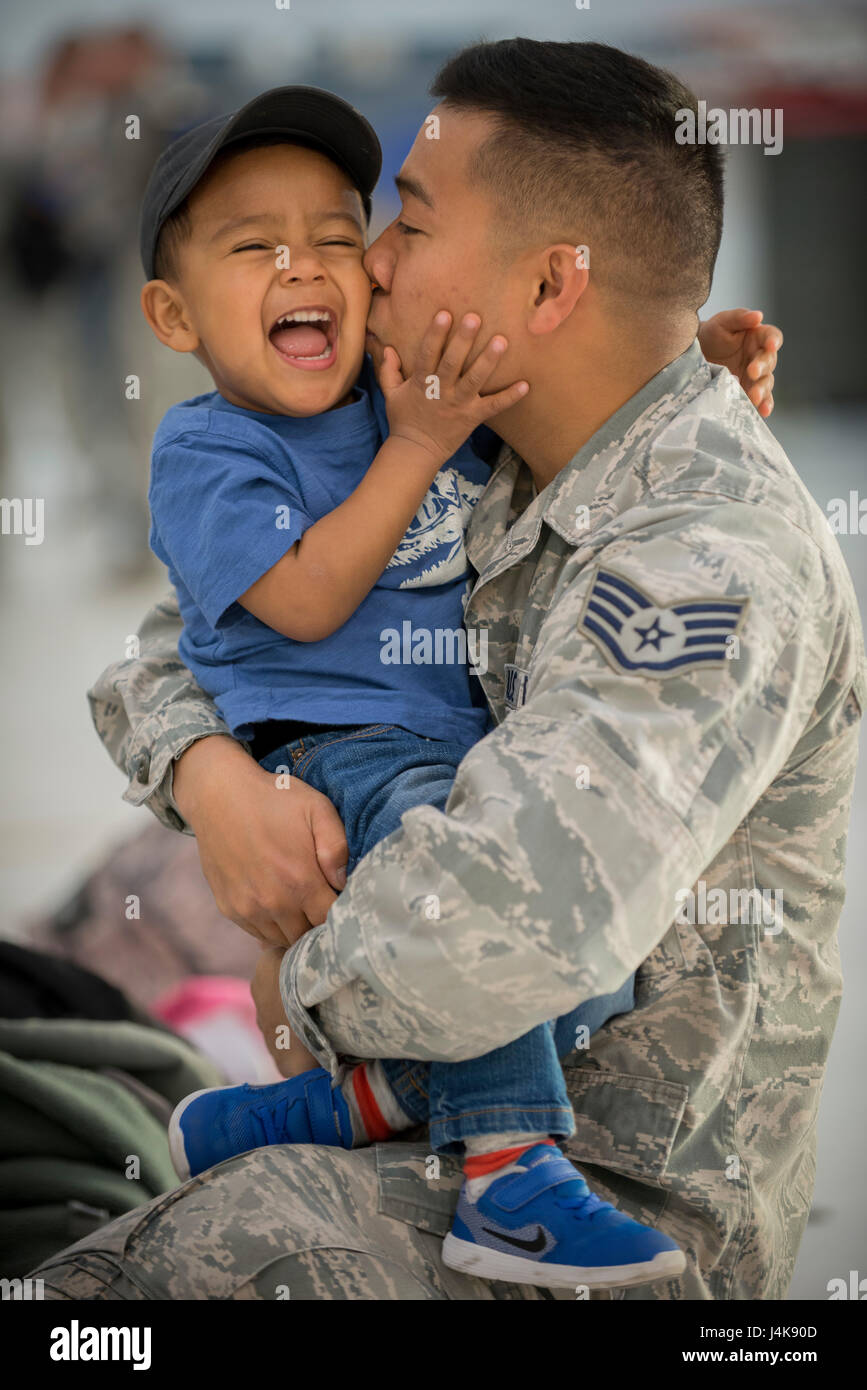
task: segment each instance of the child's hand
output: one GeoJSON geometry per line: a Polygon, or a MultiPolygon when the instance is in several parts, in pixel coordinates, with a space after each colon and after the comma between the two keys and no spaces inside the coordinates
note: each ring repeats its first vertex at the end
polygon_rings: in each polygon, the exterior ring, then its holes
{"type": "Polygon", "coordinates": [[[783,343],[783,334],[777,327],[762,323],[762,311],[737,309],[717,313],[705,322],[700,322],[697,336],[703,354],[709,362],[725,366],[738,378],[742,387],[763,418],[767,419],[774,408],[773,392],[778,353],[783,343]]]}
{"type": "Polygon", "coordinates": [[[515,404],[530,390],[527,381],[520,381],[485,397],[480,392],[499,364],[508,343],[502,335],[495,335],[471,365],[465,368],[482,322],[477,315],[467,313],[449,337],[451,314],[443,310],[436,315],[421,344],[415,373],[404,380],[398,355],[392,347],[385,347],[378,379],[385,398],[391,438],[399,438],[419,446],[439,468],[482,422],[515,404]]]}

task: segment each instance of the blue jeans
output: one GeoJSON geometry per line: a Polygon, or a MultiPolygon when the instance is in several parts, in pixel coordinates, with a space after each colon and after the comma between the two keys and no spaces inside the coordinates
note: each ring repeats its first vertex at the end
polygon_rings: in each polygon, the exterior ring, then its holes
{"type": "MultiPolygon", "coordinates": [[[[417,1123],[429,1123],[432,1147],[445,1153],[459,1149],[466,1137],[509,1131],[538,1132],[564,1138],[574,1132],[574,1119],[559,1059],[575,1049],[578,1027],[586,1026],[590,1035],[613,1015],[630,1011],[634,1004],[634,974],[613,994],[589,1000],[554,1022],[540,1025],[516,1040],[475,1059],[457,1062],[383,1061],[383,1068],[402,1109],[417,1123]]],[[[343,821],[349,848],[348,874],[375,844],[400,827],[403,812],[422,804],[444,809],[458,766],[468,751],[467,744],[428,739],[395,725],[366,725],[313,731],[273,751],[260,761],[268,772],[283,767],[331,799],[343,821]]]]}

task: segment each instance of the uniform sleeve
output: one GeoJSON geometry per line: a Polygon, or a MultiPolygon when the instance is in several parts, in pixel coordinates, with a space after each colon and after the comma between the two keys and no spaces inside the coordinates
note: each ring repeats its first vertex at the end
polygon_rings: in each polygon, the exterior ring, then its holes
{"type": "Polygon", "coordinates": [[[543,618],[530,665],[526,703],[470,750],[460,768],[444,811],[420,806],[403,815],[402,827],[362,860],[322,926],[311,931],[285,955],[280,982],[288,1019],[323,1064],[335,1068],[338,1054],[456,1060],[484,1054],[592,997],[614,992],[658,944],[677,912],[680,892],[690,889],[791,755],[815,703],[827,661],[828,598],[815,545],[794,528],[779,527],[774,516],[732,501],[698,508],[674,500],[662,518],[601,550],[590,565],[567,561],[556,601],[543,618]],[[743,614],[731,657],[647,671],[629,668],[583,621],[600,566],[661,607],[723,600],[743,614]]]}
{"type": "Polygon", "coordinates": [[[176,597],[173,593],[148,612],[137,634],[138,654],[108,666],[88,693],[91,715],[97,732],[113,761],[128,778],[124,799],[135,805],[145,804],[165,827],[191,833],[171,796],[173,763],[196,740],[214,734],[231,735],[210,697],[201,689],[178,656],[177,648],[182,626],[176,597]]]}
{"type": "Polygon", "coordinates": [[[312,523],[293,486],[276,467],[275,462],[232,437],[210,432],[183,436],[166,444],[154,454],[150,495],[152,522],[151,544],[156,554],[172,567],[212,628],[220,628],[237,599],[279,561],[312,523]]]}

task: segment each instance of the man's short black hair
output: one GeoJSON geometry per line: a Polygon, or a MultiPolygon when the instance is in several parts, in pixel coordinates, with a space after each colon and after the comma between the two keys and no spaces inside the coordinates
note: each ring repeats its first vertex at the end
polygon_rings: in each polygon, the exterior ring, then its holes
{"type": "MultiPolygon", "coordinates": [[[[193,228],[190,204],[192,194],[180,204],[162,225],[154,252],[154,279],[177,280],[179,273],[179,251],[192,235],[193,228]]],[[[209,178],[219,167],[237,154],[278,144],[304,145],[303,139],[292,139],[282,134],[268,135],[251,135],[235,141],[221,149],[209,166],[204,177],[209,178]]]]}
{"type": "Polygon", "coordinates": [[[493,193],[505,245],[513,252],[537,236],[588,246],[591,272],[603,288],[697,310],[708,296],[722,231],[723,159],[719,146],[676,143],[677,111],[696,108],[696,97],[677,77],[637,57],[600,43],[546,42],[517,38],[472,46],[460,52],[441,69],[430,92],[450,107],[492,116],[497,129],[478,149],[468,174],[486,184],[493,193]]]}

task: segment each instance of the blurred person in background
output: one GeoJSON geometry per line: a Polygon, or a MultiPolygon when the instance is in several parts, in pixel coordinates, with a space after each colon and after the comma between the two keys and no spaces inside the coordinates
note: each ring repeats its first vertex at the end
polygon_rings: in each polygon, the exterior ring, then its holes
{"type": "Polygon", "coordinates": [[[80,463],[80,476],[73,481],[79,524],[98,527],[98,548],[103,570],[113,575],[135,574],[147,561],[146,461],[156,393],[148,367],[152,354],[128,311],[138,271],[131,251],[141,193],[156,152],[169,132],[184,128],[202,108],[205,95],[186,73],[184,63],[147,30],[133,27],[66,35],[53,46],[36,89],[32,147],[16,152],[6,233],[8,261],[18,299],[12,308],[25,339],[35,332],[39,349],[31,354],[55,374],[65,421],[80,463]],[[142,382],[142,401],[126,393],[130,375],[142,382]]]}

